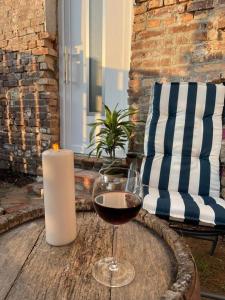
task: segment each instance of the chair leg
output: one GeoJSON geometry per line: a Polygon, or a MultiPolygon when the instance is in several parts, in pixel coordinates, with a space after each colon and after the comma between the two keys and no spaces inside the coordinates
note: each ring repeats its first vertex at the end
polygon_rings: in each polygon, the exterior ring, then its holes
{"type": "MultiPolygon", "coordinates": [[[[219,237],[222,234],[218,233],[212,233],[214,234],[209,233],[209,234],[205,232],[194,231],[190,230],[182,229],[176,227],[172,227],[177,233],[181,235],[188,236],[199,239],[211,241],[212,242],[212,246],[210,250],[210,256],[213,256],[214,254],[218,243],[219,237]]],[[[224,234],[223,236],[225,236],[224,234]]]]}
{"type": "Polygon", "coordinates": [[[210,254],[212,256],[213,256],[216,249],[216,248],[218,241],[219,236],[217,235],[216,235],[214,240],[213,240],[211,249],[210,254]]]}

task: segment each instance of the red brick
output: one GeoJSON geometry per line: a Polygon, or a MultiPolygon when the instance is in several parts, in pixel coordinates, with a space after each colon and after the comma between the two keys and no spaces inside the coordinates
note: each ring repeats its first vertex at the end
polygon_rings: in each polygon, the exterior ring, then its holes
{"type": "Polygon", "coordinates": [[[161,40],[159,40],[156,36],[156,39],[154,39],[148,40],[143,42],[143,48],[145,51],[145,53],[148,49],[150,50],[154,49],[158,49],[159,47],[160,51],[162,46],[163,46],[161,40]]]}
{"type": "Polygon", "coordinates": [[[135,15],[134,18],[134,23],[140,23],[145,21],[146,19],[146,15],[145,14],[141,14],[139,15],[135,15]]]}
{"type": "Polygon", "coordinates": [[[28,44],[28,48],[31,49],[36,48],[37,44],[37,41],[30,41],[28,44]]]}
{"type": "Polygon", "coordinates": [[[32,50],[32,54],[35,55],[47,55],[49,53],[49,49],[47,48],[46,48],[40,47],[42,48],[37,48],[32,50]]]}
{"type": "Polygon", "coordinates": [[[195,11],[193,15],[194,15],[194,19],[197,21],[205,19],[208,19],[209,17],[209,12],[211,11],[207,10],[203,10],[199,11],[195,11]]]}
{"type": "Polygon", "coordinates": [[[55,56],[56,58],[57,54],[57,51],[55,50],[54,49],[41,47],[42,48],[37,48],[32,50],[32,54],[35,55],[48,55],[55,56]]]}
{"type": "Polygon", "coordinates": [[[201,10],[206,10],[214,8],[214,1],[212,0],[199,0],[201,1],[190,2],[187,7],[187,11],[189,12],[193,12],[201,10]]]}
{"type": "Polygon", "coordinates": [[[192,41],[198,42],[202,42],[207,40],[207,32],[205,31],[199,32],[201,31],[193,33],[192,37],[192,41]]]}
{"type": "Polygon", "coordinates": [[[171,63],[171,58],[162,58],[160,61],[160,66],[169,66],[171,63]]]}
{"type": "Polygon", "coordinates": [[[30,24],[31,26],[40,25],[38,24],[43,24],[44,20],[43,21],[43,17],[38,17],[40,18],[37,17],[33,19],[31,19],[30,24]]]}
{"type": "Polygon", "coordinates": [[[132,52],[131,59],[133,60],[138,58],[139,59],[144,57],[145,53],[145,51],[139,51],[137,52],[132,52]]]}
{"type": "Polygon", "coordinates": [[[171,17],[167,18],[163,21],[166,26],[171,25],[175,23],[176,23],[176,17],[171,17]]]}
{"type": "Polygon", "coordinates": [[[42,40],[37,40],[37,46],[39,47],[41,47],[52,48],[50,49],[54,48],[52,41],[51,41],[47,39],[40,39],[42,40]]]}
{"type": "Polygon", "coordinates": [[[155,59],[149,59],[142,62],[143,67],[156,67],[160,65],[160,61],[155,59]]]}
{"type": "MultiPolygon", "coordinates": [[[[184,32],[193,31],[193,25],[191,25],[191,26],[187,24],[186,26],[186,24],[182,25],[184,24],[175,26],[169,28],[168,32],[171,34],[183,33],[184,32]]],[[[196,24],[195,27],[195,29],[198,28],[198,24],[196,24]]]]}
{"type": "Polygon", "coordinates": [[[39,79],[38,84],[43,85],[57,85],[57,81],[55,79],[51,78],[41,78],[43,79],[39,79]]]}
{"type": "Polygon", "coordinates": [[[54,41],[55,41],[55,34],[43,31],[44,32],[40,32],[39,35],[39,39],[48,39],[54,41]]]}
{"type": "Polygon", "coordinates": [[[164,32],[160,30],[156,31],[150,30],[148,31],[144,31],[138,34],[138,37],[141,39],[145,39],[154,37],[159,36],[164,32]]]}
{"type": "Polygon", "coordinates": [[[177,3],[177,0],[164,0],[164,5],[172,5],[177,3]]]}
{"type": "Polygon", "coordinates": [[[131,44],[133,45],[131,46],[132,50],[138,50],[142,49],[143,45],[143,41],[139,41],[131,44]]]}
{"type": "Polygon", "coordinates": [[[225,29],[225,21],[224,17],[223,17],[219,19],[218,24],[218,29],[225,29]]]}
{"type": "Polygon", "coordinates": [[[180,18],[181,22],[187,23],[188,22],[189,22],[193,20],[193,14],[189,13],[184,13],[186,14],[180,15],[180,18]]]}
{"type": "Polygon", "coordinates": [[[133,25],[133,30],[134,32],[138,32],[144,30],[145,28],[145,23],[143,22],[141,23],[137,23],[133,25]]]}
{"type": "Polygon", "coordinates": [[[162,7],[163,5],[163,0],[149,0],[148,7],[148,9],[152,9],[162,7]]]}
{"type": "Polygon", "coordinates": [[[179,4],[177,7],[177,12],[180,14],[184,13],[186,10],[186,4],[179,4]]]}
{"type": "Polygon", "coordinates": [[[134,7],[134,15],[137,15],[145,13],[147,10],[147,8],[145,4],[141,4],[143,5],[138,5],[134,7]]]}
{"type": "Polygon", "coordinates": [[[175,50],[175,49],[171,47],[172,48],[165,48],[160,51],[161,56],[162,55],[164,55],[168,56],[168,55],[172,57],[173,56],[174,56],[176,51],[175,50]]]}
{"type": "Polygon", "coordinates": [[[161,22],[159,19],[151,19],[147,21],[147,27],[154,28],[155,27],[159,27],[161,22]]]}

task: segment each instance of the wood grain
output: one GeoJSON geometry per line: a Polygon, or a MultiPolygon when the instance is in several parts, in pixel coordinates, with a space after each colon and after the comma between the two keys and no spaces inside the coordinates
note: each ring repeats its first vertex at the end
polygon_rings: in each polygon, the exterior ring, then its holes
{"type": "Polygon", "coordinates": [[[111,226],[102,221],[93,212],[77,213],[78,235],[74,243],[63,247],[53,247],[45,243],[44,220],[33,221],[13,229],[1,236],[0,249],[0,264],[5,270],[0,273],[1,286],[5,287],[0,294],[0,299],[22,300],[45,299],[60,300],[64,299],[87,300],[115,300],[150,299],[158,300],[175,280],[176,274],[176,261],[167,244],[157,235],[152,231],[137,222],[131,222],[118,228],[118,244],[117,251],[119,259],[126,259],[134,264],[136,272],[135,280],[129,285],[125,287],[111,289],[98,283],[92,278],[91,271],[93,264],[100,258],[112,255],[112,242],[113,238],[111,226]],[[7,258],[7,248],[11,249],[10,258],[7,258]],[[20,244],[25,246],[18,250],[20,244]],[[4,264],[5,259],[8,265],[4,264]]]}
{"type": "Polygon", "coordinates": [[[175,279],[176,275],[176,262],[174,257],[163,240],[153,232],[136,222],[131,222],[121,226],[118,231],[117,246],[118,259],[126,259],[134,265],[136,274],[134,281],[130,285],[117,289],[112,289],[111,296],[111,300],[121,300],[126,299],[133,300],[140,299],[157,300],[161,297],[175,279]]]}
{"type": "Polygon", "coordinates": [[[76,241],[70,245],[62,247],[53,247],[47,244],[46,245],[44,231],[41,235],[33,251],[22,270],[18,278],[10,292],[7,299],[59,299],[109,299],[110,290],[101,285],[97,285],[91,274],[91,268],[94,262],[103,256],[111,256],[111,240],[112,232],[108,225],[101,221],[92,213],[80,213],[77,220],[79,231],[76,241]]]}
{"type": "Polygon", "coordinates": [[[44,225],[42,220],[35,220],[28,224],[24,224],[8,232],[1,236],[0,241],[0,299],[4,299],[6,296],[17,277],[22,267],[27,259],[39,237],[40,233],[43,231],[44,225]]]}

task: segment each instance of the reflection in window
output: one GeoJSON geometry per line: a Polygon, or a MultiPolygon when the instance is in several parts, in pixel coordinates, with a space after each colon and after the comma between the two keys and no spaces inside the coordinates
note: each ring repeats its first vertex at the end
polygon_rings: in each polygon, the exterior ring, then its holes
{"type": "Polygon", "coordinates": [[[102,96],[102,26],[103,4],[103,0],[90,0],[89,3],[89,58],[90,56],[89,63],[89,112],[102,112],[103,101],[102,96]]]}

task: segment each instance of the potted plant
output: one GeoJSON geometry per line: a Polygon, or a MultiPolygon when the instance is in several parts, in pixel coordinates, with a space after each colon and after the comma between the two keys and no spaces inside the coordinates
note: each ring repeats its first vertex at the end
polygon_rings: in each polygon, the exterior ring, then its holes
{"type": "Polygon", "coordinates": [[[90,143],[88,147],[91,149],[89,156],[94,153],[99,158],[103,155],[108,155],[108,158],[104,162],[104,166],[115,165],[121,161],[116,157],[116,149],[121,149],[125,152],[125,145],[130,139],[136,126],[136,124],[130,120],[131,116],[137,113],[137,110],[132,108],[122,109],[117,109],[118,104],[113,110],[110,110],[108,106],[104,105],[106,115],[104,119],[97,119],[97,121],[93,123],[88,124],[91,128],[89,139],[90,139],[90,143]]]}

